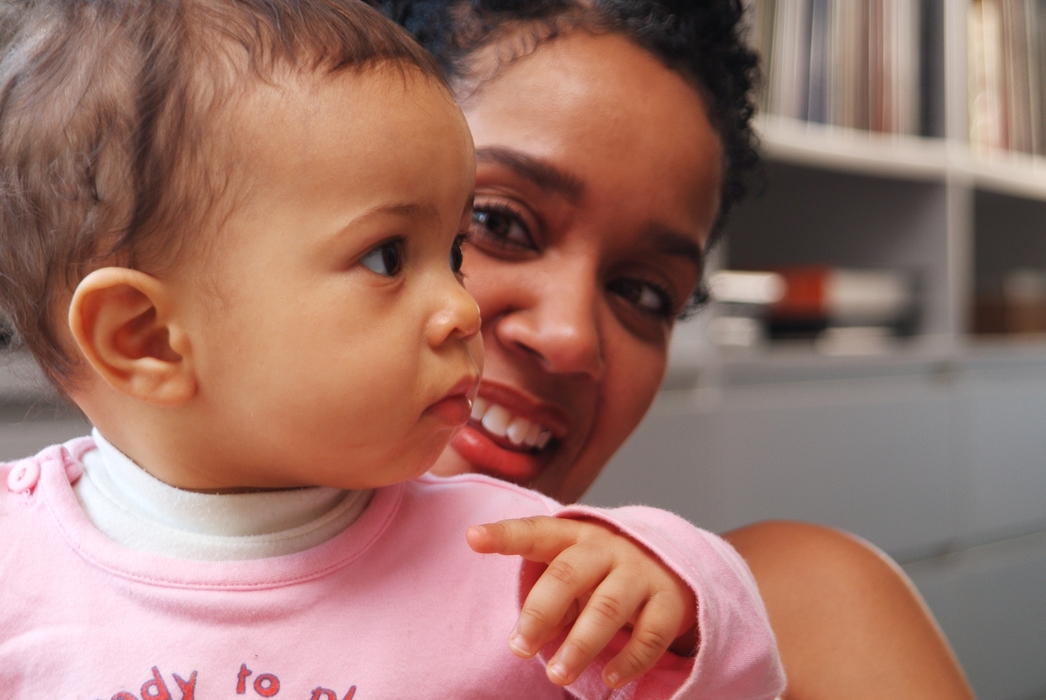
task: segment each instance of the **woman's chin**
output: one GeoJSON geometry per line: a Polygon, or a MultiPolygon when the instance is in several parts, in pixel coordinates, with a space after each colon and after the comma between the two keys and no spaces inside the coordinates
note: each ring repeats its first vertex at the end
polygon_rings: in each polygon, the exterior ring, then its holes
{"type": "Polygon", "coordinates": [[[532,481],[540,474],[547,460],[544,456],[509,448],[499,444],[483,431],[471,425],[467,425],[456,434],[431,471],[439,476],[448,476],[465,473],[483,473],[507,481],[520,484],[526,484],[532,481]]]}

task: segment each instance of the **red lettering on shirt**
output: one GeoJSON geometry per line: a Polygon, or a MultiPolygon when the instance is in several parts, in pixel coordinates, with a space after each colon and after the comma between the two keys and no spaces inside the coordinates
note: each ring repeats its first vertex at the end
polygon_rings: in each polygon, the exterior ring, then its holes
{"type": "Polygon", "coordinates": [[[154,678],[142,685],[141,690],[142,700],[171,700],[171,696],[167,687],[157,667],[155,665],[151,670],[154,678]]]}
{"type": "Polygon", "coordinates": [[[258,695],[268,698],[278,694],[280,687],[280,683],[278,678],[271,674],[266,673],[258,676],[254,682],[254,689],[258,695]]]}
{"type": "Polygon", "coordinates": [[[172,674],[175,681],[182,693],[182,700],[195,700],[195,686],[197,678],[197,671],[194,670],[187,682],[177,674],[172,674]]]}
{"type": "MultiPolygon", "coordinates": [[[[338,700],[336,692],[327,688],[317,687],[312,692],[311,700],[338,700]]],[[[343,699],[344,700],[352,700],[356,692],[356,686],[352,686],[347,692],[343,699]]]]}
{"type": "Polygon", "coordinates": [[[245,682],[247,677],[252,674],[252,671],[247,668],[245,664],[241,664],[237,679],[236,693],[241,695],[246,693],[246,684],[245,682]]]}

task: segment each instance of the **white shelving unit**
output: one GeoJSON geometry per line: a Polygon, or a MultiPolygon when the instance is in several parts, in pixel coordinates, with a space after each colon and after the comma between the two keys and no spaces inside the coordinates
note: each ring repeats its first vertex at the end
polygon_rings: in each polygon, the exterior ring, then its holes
{"type": "Polygon", "coordinates": [[[673,509],[708,529],[727,530],[758,519],[783,518],[814,521],[856,532],[903,562],[948,634],[981,700],[1046,699],[1046,338],[973,334],[974,301],[997,289],[1007,268],[1046,265],[1046,160],[1009,152],[979,160],[966,144],[966,20],[969,0],[925,0],[927,70],[925,136],[881,135],[766,115],[758,119],[769,179],[764,196],[739,208],[730,222],[725,245],[715,256],[718,266],[743,270],[815,264],[863,268],[900,268],[912,271],[921,284],[921,311],[914,334],[875,355],[824,356],[810,343],[782,343],[742,350],[718,348],[705,340],[702,316],[678,328],[665,387],[647,419],[608,468],[587,498],[594,503],[646,502],[673,509]]]}

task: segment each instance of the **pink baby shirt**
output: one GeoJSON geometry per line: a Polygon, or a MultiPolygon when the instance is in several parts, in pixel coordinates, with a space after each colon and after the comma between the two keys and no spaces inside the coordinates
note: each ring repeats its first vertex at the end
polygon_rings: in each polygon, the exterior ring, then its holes
{"type": "Polygon", "coordinates": [[[332,539],[297,554],[240,561],[189,561],[130,550],[109,540],[89,523],[70,486],[82,474],[82,457],[96,447],[89,437],[46,449],[34,458],[0,466],[0,580],[0,697],[67,700],[207,700],[245,697],[311,700],[363,700],[394,698],[775,698],[785,682],[764,608],[749,570],[729,544],[669,513],[641,506],[607,510],[562,506],[538,494],[482,476],[428,477],[378,490],[358,520],[332,539]],[[519,613],[521,561],[517,558],[473,553],[464,541],[468,525],[533,515],[594,518],[609,524],[650,549],[694,588],[698,601],[700,645],[696,659],[666,655],[656,669],[622,689],[610,692],[599,679],[606,653],[565,691],[548,682],[541,660],[521,660],[510,653],[506,639],[519,613]]]}

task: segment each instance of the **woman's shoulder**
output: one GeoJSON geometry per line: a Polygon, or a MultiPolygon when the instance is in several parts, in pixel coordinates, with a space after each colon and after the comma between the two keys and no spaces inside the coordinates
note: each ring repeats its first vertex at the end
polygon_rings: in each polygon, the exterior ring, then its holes
{"type": "Polygon", "coordinates": [[[848,566],[897,569],[891,559],[872,544],[852,534],[827,526],[805,522],[781,520],[768,520],[747,525],[723,534],[724,539],[730,542],[740,551],[744,550],[760,564],[770,564],[777,558],[786,558],[794,562],[796,556],[803,557],[805,564],[827,566],[833,569],[843,562],[848,566]]]}
{"type": "Polygon", "coordinates": [[[968,685],[950,647],[915,588],[897,564],[871,543],[843,531],[815,524],[785,521],[769,521],[749,525],[722,535],[746,560],[756,579],[776,635],[789,682],[789,697],[910,698],[973,698],[968,685]]]}

